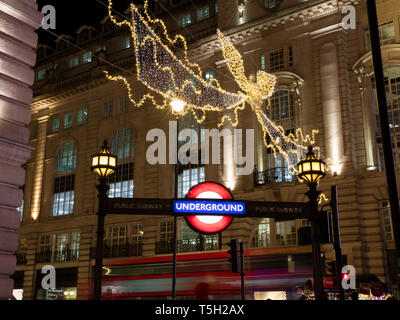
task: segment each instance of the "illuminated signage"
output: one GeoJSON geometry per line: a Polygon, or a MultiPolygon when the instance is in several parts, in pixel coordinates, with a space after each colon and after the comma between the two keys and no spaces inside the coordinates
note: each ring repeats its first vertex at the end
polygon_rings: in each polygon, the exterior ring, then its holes
{"type": "Polygon", "coordinates": [[[245,202],[232,202],[228,201],[226,202],[207,200],[178,200],[174,202],[174,213],[202,214],[223,215],[241,215],[245,214],[245,202]]]}
{"type": "Polygon", "coordinates": [[[208,200],[198,201],[176,201],[174,207],[175,211],[177,207],[184,211],[184,205],[188,206],[189,210],[199,210],[203,215],[189,215],[185,216],[185,220],[190,227],[197,232],[205,234],[215,234],[221,232],[229,226],[233,220],[233,216],[220,215],[223,210],[225,210],[224,204],[227,205],[226,209],[230,209],[232,215],[234,210],[236,210],[238,215],[245,213],[245,203],[213,201],[208,199],[231,200],[233,200],[233,196],[229,190],[221,184],[213,182],[204,182],[192,187],[186,196],[186,200],[193,199],[206,199],[208,200]],[[209,210],[209,215],[204,215],[203,211],[209,210]]]}

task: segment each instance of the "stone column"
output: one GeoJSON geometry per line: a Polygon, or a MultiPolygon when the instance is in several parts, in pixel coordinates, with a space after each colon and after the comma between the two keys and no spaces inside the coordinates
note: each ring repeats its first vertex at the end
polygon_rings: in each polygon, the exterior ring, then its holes
{"type": "Polygon", "coordinates": [[[30,87],[34,81],[34,71],[30,68],[35,64],[36,56],[34,50],[37,44],[37,36],[34,32],[40,25],[42,16],[37,10],[36,0],[0,0],[0,23],[1,27],[0,40],[0,173],[0,299],[8,299],[12,296],[13,280],[9,277],[15,272],[16,258],[13,254],[18,248],[18,236],[15,230],[20,226],[20,218],[16,209],[21,203],[23,195],[22,190],[18,188],[24,184],[25,171],[21,166],[29,159],[32,149],[28,147],[29,131],[26,126],[30,122],[31,112],[27,106],[32,102],[32,91],[30,87]]]}
{"type": "Polygon", "coordinates": [[[321,87],[321,96],[322,100],[324,132],[325,142],[326,158],[328,165],[330,165],[332,171],[339,174],[343,165],[344,159],[343,137],[342,122],[341,102],[337,50],[337,46],[331,42],[322,45],[320,53],[320,65],[321,87]]]}

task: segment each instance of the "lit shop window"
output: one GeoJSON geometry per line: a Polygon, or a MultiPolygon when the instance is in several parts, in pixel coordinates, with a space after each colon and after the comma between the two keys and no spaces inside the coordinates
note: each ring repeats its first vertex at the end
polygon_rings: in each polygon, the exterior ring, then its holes
{"type": "Polygon", "coordinates": [[[52,216],[59,216],[73,214],[74,196],[75,168],[76,168],[76,157],[77,151],[76,144],[72,141],[68,141],[62,145],[57,155],[56,172],[52,209],[52,216]]]}
{"type": "Polygon", "coordinates": [[[282,221],[280,222],[275,222],[275,231],[276,237],[275,235],[276,244],[277,246],[296,245],[297,243],[297,236],[296,221],[282,221]]]}
{"type": "Polygon", "coordinates": [[[182,28],[190,24],[191,24],[191,14],[189,13],[184,15],[178,18],[178,26],[182,28]]]}
{"type": "Polygon", "coordinates": [[[114,197],[133,198],[134,186],[134,131],[130,128],[119,128],[112,139],[111,148],[111,152],[117,156],[117,165],[115,173],[110,176],[110,186],[109,197],[114,198],[114,197]]]}
{"type": "Polygon", "coordinates": [[[255,248],[260,247],[269,247],[271,244],[271,222],[269,218],[266,218],[262,219],[258,226],[254,235],[251,242],[251,246],[255,248]]]}

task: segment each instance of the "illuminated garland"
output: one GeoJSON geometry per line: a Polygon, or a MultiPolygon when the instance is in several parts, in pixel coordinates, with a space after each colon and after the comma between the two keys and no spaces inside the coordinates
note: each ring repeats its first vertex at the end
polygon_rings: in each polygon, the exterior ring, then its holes
{"type": "Polygon", "coordinates": [[[225,120],[231,122],[235,128],[238,124],[238,111],[244,109],[246,103],[250,105],[262,127],[265,147],[272,149],[275,157],[277,153],[282,155],[288,164],[288,168],[292,173],[296,173],[296,166],[308,149],[302,145],[315,143],[315,135],[318,131],[313,129],[311,137],[309,135],[303,136],[301,129],[296,129],[295,133],[285,134],[284,128],[275,124],[268,118],[263,109],[263,101],[268,100],[268,105],[276,84],[276,77],[263,71],[258,71],[255,78],[251,75],[248,79],[246,76],[242,57],[231,42],[218,30],[218,37],[226,64],[238,85],[241,91],[234,93],[223,90],[215,78],[211,83],[204,80],[199,64],[189,62],[187,44],[185,38],[181,35],[176,35],[172,40],[168,34],[167,29],[163,21],[159,19],[152,19],[148,13],[148,1],[144,2],[143,10],[145,19],[140,13],[137,7],[131,3],[132,22],[126,20],[118,22],[112,14],[112,0],[109,0],[108,10],[111,21],[118,26],[127,25],[130,29],[133,41],[136,59],[137,79],[149,89],[160,97],[147,93],[137,102],[133,99],[132,89],[125,76],[111,76],[106,71],[106,77],[110,80],[123,82],[127,88],[130,101],[137,107],[141,106],[148,100],[159,109],[165,109],[172,100],[179,99],[186,103],[183,114],[191,111],[197,122],[204,122],[207,111],[225,112],[220,121],[218,127],[222,126],[225,120]],[[177,46],[178,42],[183,45],[183,58],[179,60],[169,47],[177,46]],[[151,25],[161,26],[162,40],[155,32],[151,25]],[[163,103],[157,103],[160,98],[163,103]]]}

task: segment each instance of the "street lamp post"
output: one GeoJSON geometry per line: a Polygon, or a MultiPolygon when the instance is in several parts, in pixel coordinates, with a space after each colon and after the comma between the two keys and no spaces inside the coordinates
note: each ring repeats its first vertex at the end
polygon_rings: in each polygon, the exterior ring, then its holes
{"type": "MultiPolygon", "coordinates": [[[[174,215],[174,223],[173,246],[173,267],[172,290],[172,298],[176,300],[176,290],[177,260],[177,215],[174,215]]],[[[175,166],[174,187],[174,198],[177,199],[178,197],[178,185],[179,163],[179,153],[178,149],[179,145],[179,134],[178,121],[177,122],[176,145],[176,162],[175,166]]],[[[182,114],[187,103],[179,99],[174,99],[169,103],[172,109],[172,113],[175,115],[177,120],[178,120],[178,116],[182,114]]]]}
{"type": "Polygon", "coordinates": [[[315,300],[323,300],[325,299],[323,283],[323,274],[320,245],[320,220],[321,218],[318,213],[318,197],[320,193],[317,189],[318,184],[320,179],[326,175],[325,171],[326,169],[324,161],[317,159],[313,150],[312,146],[308,146],[308,152],[306,155],[306,159],[299,162],[298,167],[298,176],[299,180],[305,182],[309,190],[305,193],[309,199],[311,221],[312,225],[312,250],[313,272],[315,300]]]}
{"type": "Polygon", "coordinates": [[[101,300],[101,285],[102,275],[103,259],[104,237],[104,223],[107,212],[107,204],[108,196],[107,194],[110,188],[108,181],[108,176],[115,172],[117,157],[111,154],[107,145],[106,139],[98,154],[92,155],[91,159],[92,161],[91,171],[95,173],[99,176],[99,183],[96,187],[98,191],[99,206],[97,215],[98,215],[97,235],[96,246],[96,258],[94,278],[93,300],[101,300]]]}

